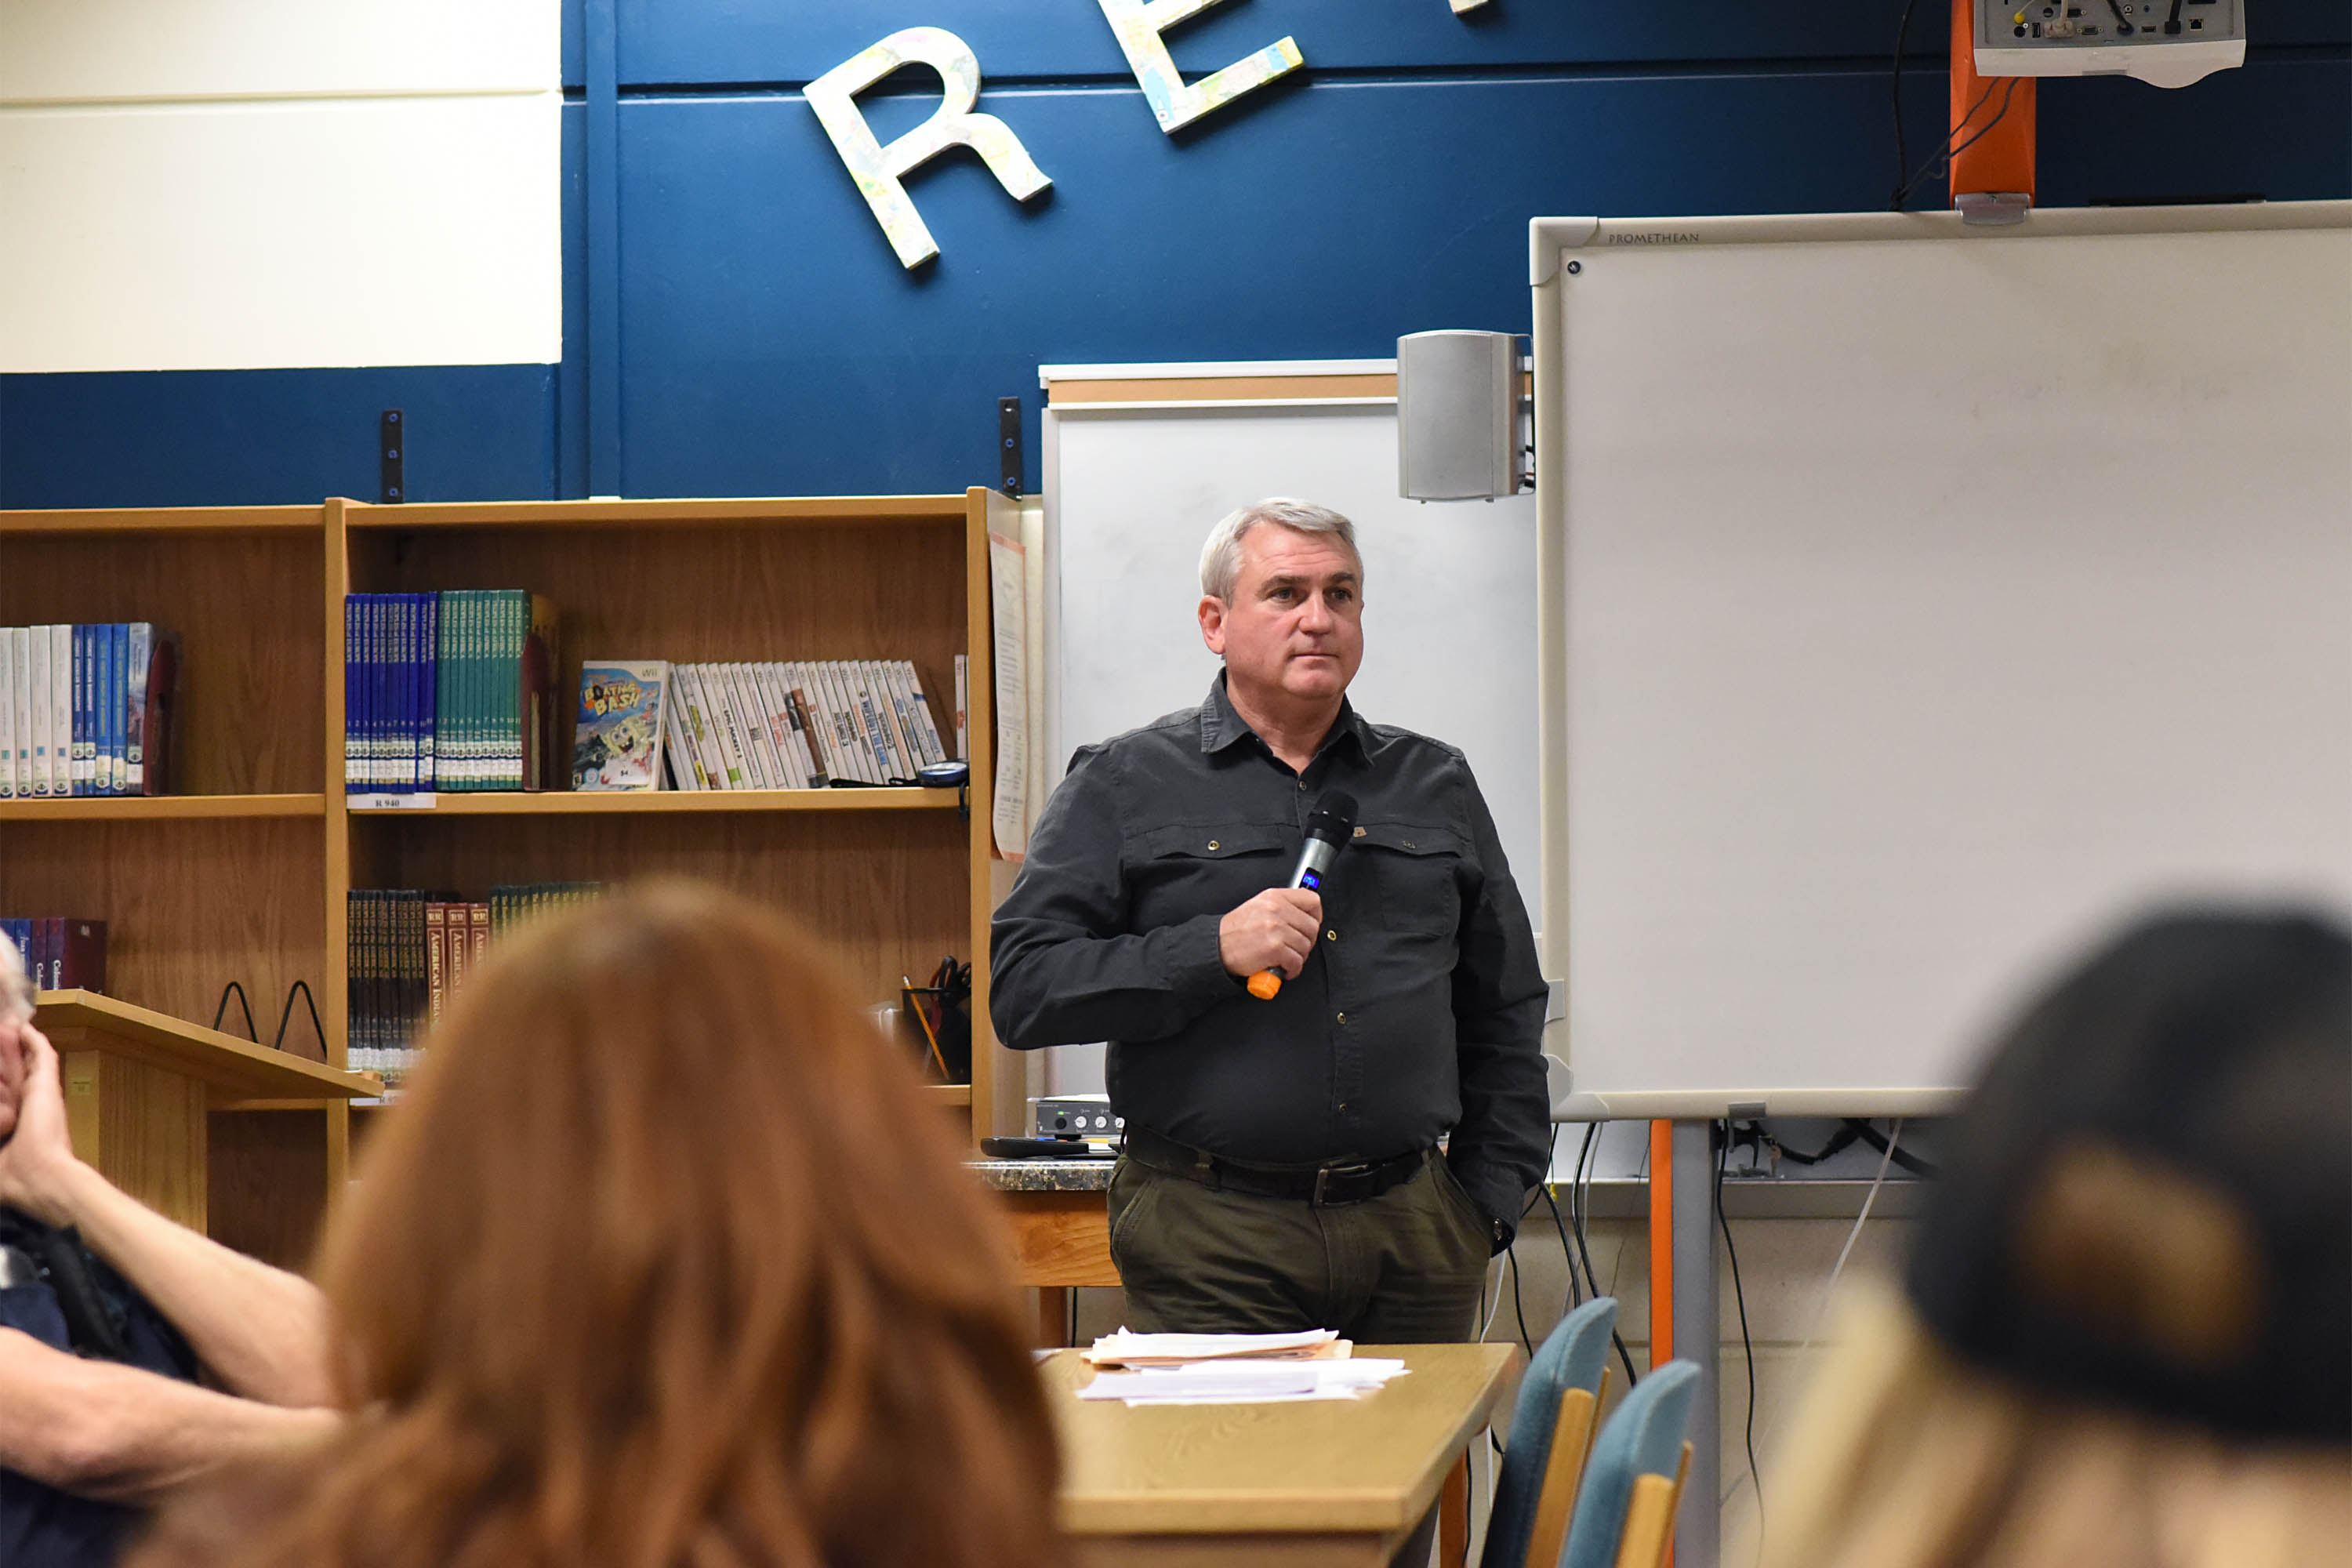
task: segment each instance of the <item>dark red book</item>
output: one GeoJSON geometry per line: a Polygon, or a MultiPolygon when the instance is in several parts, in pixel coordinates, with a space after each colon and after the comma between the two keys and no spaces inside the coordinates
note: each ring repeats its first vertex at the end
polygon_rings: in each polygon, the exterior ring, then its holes
{"type": "Polygon", "coordinates": [[[49,991],[79,989],[103,994],[106,987],[107,921],[50,917],[33,920],[28,965],[37,989],[49,991]]]}

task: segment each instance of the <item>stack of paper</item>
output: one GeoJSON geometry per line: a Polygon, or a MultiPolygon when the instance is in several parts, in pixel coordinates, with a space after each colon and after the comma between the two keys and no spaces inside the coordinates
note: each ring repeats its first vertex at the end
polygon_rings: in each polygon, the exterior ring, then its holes
{"type": "Polygon", "coordinates": [[[1083,1400],[1121,1400],[1128,1404],[1224,1404],[1348,1399],[1380,1387],[1406,1370],[1402,1360],[1354,1359],[1350,1343],[1328,1329],[1280,1334],[1138,1334],[1123,1329],[1099,1339],[1083,1354],[1095,1367],[1132,1369],[1100,1372],[1077,1395],[1083,1400]]]}
{"type": "Polygon", "coordinates": [[[1276,1361],[1244,1358],[1206,1361],[1128,1372],[1101,1372],[1076,1394],[1082,1400],[1122,1400],[1130,1406],[1149,1404],[1212,1405],[1353,1399],[1406,1372],[1402,1360],[1367,1358],[1276,1361]]]}
{"type": "Polygon", "coordinates": [[[1096,1366],[1169,1366],[1209,1360],[1346,1358],[1351,1346],[1330,1329],[1265,1334],[1137,1333],[1124,1328],[1100,1338],[1083,1354],[1096,1366]]]}

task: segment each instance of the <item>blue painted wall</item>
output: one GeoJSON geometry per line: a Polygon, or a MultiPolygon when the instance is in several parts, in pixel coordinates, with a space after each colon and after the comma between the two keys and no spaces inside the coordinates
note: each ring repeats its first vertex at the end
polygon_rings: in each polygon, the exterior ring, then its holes
{"type": "MultiPolygon", "coordinates": [[[[1537,213],[1659,214],[1852,210],[1884,207],[1895,171],[1889,100],[1896,0],[1838,0],[1811,7],[1653,6],[1601,15],[1546,0],[1497,0],[1466,22],[1432,0],[1233,0],[1170,39],[1187,73],[1208,71],[1287,32],[1308,68],[1172,139],[1159,132],[1098,12],[1086,0],[864,0],[823,6],[769,0],[573,0],[566,35],[566,358],[562,366],[0,377],[0,506],[287,502],[373,492],[376,411],[407,408],[414,500],[582,495],[595,485],[635,496],[940,491],[994,479],[995,397],[1019,393],[1034,416],[1038,363],[1388,355],[1398,333],[1442,325],[1526,330],[1525,221],[1537,213]],[[944,255],[914,275],[901,270],[798,91],[807,80],[899,26],[945,26],[976,49],[988,86],[981,106],[1009,122],[1055,186],[1026,207],[1011,202],[973,156],[950,153],[908,181],[944,255]],[[591,35],[612,40],[617,243],[589,264],[585,134],[591,35]],[[617,308],[597,385],[614,389],[618,436],[590,451],[591,289],[617,308]]],[[[2249,66],[2173,93],[2119,79],[2044,84],[2040,182],[2043,204],[2245,191],[2277,198],[2352,197],[2352,13],[2336,0],[2263,0],[2249,66]]],[[[1944,10],[1919,5],[1906,69],[1906,124],[1916,160],[1942,135],[1944,10]]],[[[929,73],[862,100],[885,141],[929,112],[929,73]]]]}

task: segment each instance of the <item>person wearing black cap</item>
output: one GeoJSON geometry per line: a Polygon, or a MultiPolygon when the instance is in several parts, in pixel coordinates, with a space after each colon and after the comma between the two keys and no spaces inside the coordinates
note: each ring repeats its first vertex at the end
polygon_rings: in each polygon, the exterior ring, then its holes
{"type": "Polygon", "coordinates": [[[2058,983],[2008,1032],[1950,1136],[1899,1296],[1874,1295],[1851,1305],[1844,1341],[1816,1383],[1783,1458],[1763,1559],[1772,1568],[2290,1568],[2352,1561],[2352,936],[2311,915],[2189,911],[2145,920],[2058,983]]]}
{"type": "Polygon", "coordinates": [[[1547,996],[1528,919],[1486,805],[1462,752],[1440,742],[1360,718],[1345,696],[1362,656],[1363,569],[1349,519],[1302,500],[1269,500],[1236,510],[1214,528],[1202,552],[1198,616],[1204,643],[1225,665],[1202,705],[1078,752],[1035,827],[1024,869],[992,925],[991,1011],[1000,1038],[1015,1049],[1108,1039],[1110,1102],[1127,1124],[1124,1155],[1110,1184],[1111,1248],[1138,1330],[1257,1332],[1324,1327],[1369,1342],[1468,1340],[1490,1254],[1506,1247],[1549,1155],[1549,1104],[1539,1043],[1547,996]],[[1323,888],[1283,886],[1306,835],[1321,830],[1344,845],[1323,888]],[[1344,829],[1319,810],[1345,794],[1358,809],[1344,829]]]}

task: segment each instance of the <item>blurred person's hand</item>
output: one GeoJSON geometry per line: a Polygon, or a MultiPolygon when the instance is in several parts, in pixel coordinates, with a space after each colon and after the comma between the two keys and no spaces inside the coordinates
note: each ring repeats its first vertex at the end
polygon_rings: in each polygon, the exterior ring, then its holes
{"type": "Polygon", "coordinates": [[[52,1225],[65,1222],[64,1184],[77,1163],[71,1146],[62,1090],[60,1060],[51,1042],[29,1023],[0,1022],[0,1204],[52,1225]]]}

